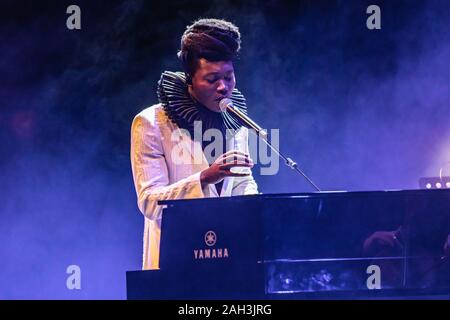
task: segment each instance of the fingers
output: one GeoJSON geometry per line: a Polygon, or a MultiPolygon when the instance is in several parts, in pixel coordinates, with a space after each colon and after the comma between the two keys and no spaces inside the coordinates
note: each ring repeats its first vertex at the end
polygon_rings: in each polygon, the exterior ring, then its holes
{"type": "Polygon", "coordinates": [[[216,163],[220,164],[224,164],[236,162],[248,163],[252,163],[253,165],[253,161],[248,157],[240,155],[230,155],[223,158],[219,161],[216,160],[216,163]]]}
{"type": "Polygon", "coordinates": [[[219,156],[216,160],[216,162],[225,162],[224,159],[236,156],[242,156],[247,158],[250,159],[249,155],[248,154],[238,150],[231,150],[219,156]]]}
{"type": "Polygon", "coordinates": [[[221,155],[224,156],[232,154],[234,154],[247,155],[248,157],[248,154],[243,152],[239,150],[232,150],[228,151],[221,155]]]}
{"type": "Polygon", "coordinates": [[[219,164],[220,165],[238,162],[243,163],[248,163],[253,164],[252,158],[251,160],[248,156],[249,155],[231,154],[216,160],[215,163],[219,164]]]}
{"type": "Polygon", "coordinates": [[[220,165],[219,164],[219,169],[222,170],[229,170],[234,167],[244,167],[251,168],[255,165],[251,162],[239,161],[232,161],[234,162],[230,162],[220,165]]]}
{"type": "Polygon", "coordinates": [[[236,173],[230,172],[231,173],[226,175],[228,176],[235,177],[243,177],[250,176],[250,173],[236,173]]]}
{"type": "Polygon", "coordinates": [[[233,171],[230,169],[238,167],[245,168],[251,168],[255,165],[247,153],[242,152],[238,150],[232,150],[223,154],[216,159],[215,164],[219,170],[220,174],[224,177],[228,176],[233,177],[243,177],[251,175],[248,169],[233,171]]]}

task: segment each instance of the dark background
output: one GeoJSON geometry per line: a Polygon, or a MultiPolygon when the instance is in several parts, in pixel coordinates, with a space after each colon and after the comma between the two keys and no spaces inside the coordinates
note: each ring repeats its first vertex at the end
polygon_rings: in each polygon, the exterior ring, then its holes
{"type": "MultiPolygon", "coordinates": [[[[444,163],[450,160],[450,40],[450,2],[421,0],[361,1],[200,1],[28,1],[2,1],[0,8],[0,153],[0,299],[24,298],[45,299],[125,298],[125,271],[141,268],[143,218],[137,208],[129,161],[130,124],[135,114],[156,102],[156,83],[163,70],[180,70],[176,57],[181,35],[188,24],[200,17],[224,18],[238,24],[243,38],[241,55],[236,64],[237,87],[246,95],[250,115],[265,128],[280,128],[280,147],[297,162],[323,190],[415,189],[421,176],[436,176],[441,166],[450,174],[450,167],[444,163]],[[72,264],[81,266],[82,290],[66,289],[66,267],[72,264]],[[381,7],[381,30],[368,30],[366,8],[373,3],[381,7]],[[66,9],[71,3],[81,7],[81,30],[68,30],[66,9]]],[[[261,191],[267,193],[312,191],[305,181],[280,163],[280,172],[274,176],[255,175],[261,191]]]]}

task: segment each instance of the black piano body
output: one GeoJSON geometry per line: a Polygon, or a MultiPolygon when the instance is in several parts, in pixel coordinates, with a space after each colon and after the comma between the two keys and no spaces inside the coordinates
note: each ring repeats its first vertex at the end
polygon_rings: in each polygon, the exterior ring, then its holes
{"type": "Polygon", "coordinates": [[[450,297],[449,237],[450,233],[450,190],[404,190],[399,191],[349,192],[327,192],[304,194],[276,194],[185,200],[163,201],[165,207],[162,220],[160,270],[127,272],[127,299],[282,299],[363,298],[450,297]]]}

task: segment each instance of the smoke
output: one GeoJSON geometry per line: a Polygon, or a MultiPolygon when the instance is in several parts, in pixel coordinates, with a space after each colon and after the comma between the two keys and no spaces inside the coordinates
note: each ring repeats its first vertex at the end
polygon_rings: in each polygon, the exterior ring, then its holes
{"type": "MultiPolygon", "coordinates": [[[[336,2],[307,3],[288,10],[291,14],[283,19],[270,19],[268,15],[255,14],[255,23],[251,28],[251,41],[247,40],[246,70],[250,75],[244,76],[249,87],[241,91],[249,92],[250,112],[262,125],[280,128],[281,149],[294,158],[324,190],[372,190],[397,188],[408,189],[418,188],[418,177],[438,172],[439,167],[435,162],[445,161],[439,153],[449,132],[447,122],[450,112],[446,105],[449,98],[449,56],[447,34],[449,30],[449,6],[443,2],[382,3],[382,30],[370,31],[365,27],[367,3],[336,2]]],[[[291,192],[312,190],[301,177],[285,168],[277,177],[262,177],[265,192],[291,192]]]]}
{"type": "MultiPolygon", "coordinates": [[[[280,128],[281,150],[293,158],[322,189],[368,190],[398,188],[416,188],[418,177],[437,174],[442,163],[449,160],[450,47],[448,42],[450,10],[446,1],[379,1],[382,14],[382,30],[369,31],[366,27],[368,1],[304,1],[300,3],[215,1],[204,2],[176,1],[161,5],[146,1],[123,1],[111,5],[81,1],[82,27],[81,31],[68,31],[65,26],[67,2],[40,4],[7,2],[2,9],[2,46],[0,98],[0,158],[2,194],[0,205],[0,298],[55,298],[72,299],[125,297],[125,271],[141,268],[143,218],[137,208],[129,161],[129,132],[133,115],[156,101],[156,83],[163,70],[179,70],[176,54],[180,37],[186,25],[200,17],[216,17],[231,20],[239,26],[243,37],[241,56],[236,65],[237,86],[246,96],[251,116],[265,128],[280,128]],[[79,264],[82,274],[81,291],[66,289],[66,267],[79,264]]],[[[264,193],[311,191],[308,184],[288,168],[281,166],[276,176],[255,176],[264,193]]]]}

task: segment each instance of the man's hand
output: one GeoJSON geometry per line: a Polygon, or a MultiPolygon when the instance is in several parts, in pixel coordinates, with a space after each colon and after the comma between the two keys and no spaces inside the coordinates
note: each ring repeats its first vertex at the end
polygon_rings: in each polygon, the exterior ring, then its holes
{"type": "Polygon", "coordinates": [[[223,154],[217,158],[213,164],[211,164],[209,168],[202,171],[200,177],[202,188],[209,184],[216,184],[222,181],[225,177],[230,176],[241,177],[250,175],[250,173],[239,173],[231,172],[231,169],[235,167],[245,167],[252,168],[254,165],[248,154],[237,150],[232,150],[223,154]]]}

